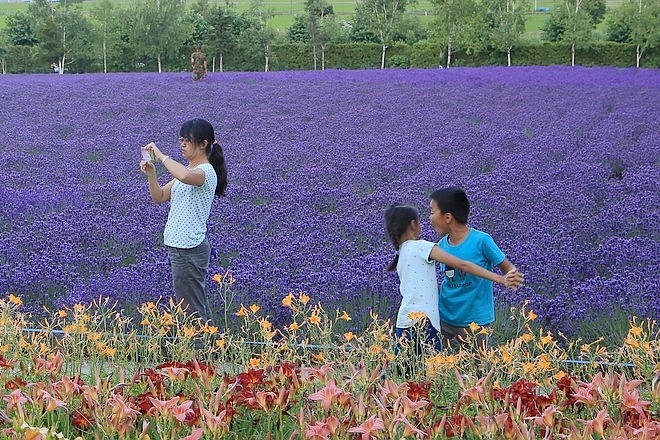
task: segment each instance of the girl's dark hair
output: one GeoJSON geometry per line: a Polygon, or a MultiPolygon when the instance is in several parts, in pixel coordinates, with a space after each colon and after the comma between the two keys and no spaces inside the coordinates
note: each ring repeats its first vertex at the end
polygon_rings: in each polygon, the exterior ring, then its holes
{"type": "Polygon", "coordinates": [[[401,237],[403,236],[410,226],[411,221],[415,220],[419,222],[419,213],[418,209],[412,206],[403,204],[393,204],[385,211],[385,223],[387,232],[390,240],[395,248],[395,259],[388,265],[387,270],[390,271],[396,269],[399,258],[399,251],[401,243],[401,237]]]}
{"type": "Polygon", "coordinates": [[[180,130],[180,136],[191,140],[196,143],[200,143],[206,140],[208,146],[206,150],[209,162],[213,167],[217,176],[217,185],[215,191],[215,196],[225,196],[226,188],[228,184],[227,173],[227,167],[222,148],[216,141],[213,127],[210,123],[202,119],[197,118],[184,122],[180,130]]]}
{"type": "Polygon", "coordinates": [[[468,197],[463,189],[456,187],[448,187],[435,191],[430,195],[430,199],[434,201],[440,210],[441,213],[450,213],[460,224],[467,224],[469,215],[470,207],[468,197]]]}

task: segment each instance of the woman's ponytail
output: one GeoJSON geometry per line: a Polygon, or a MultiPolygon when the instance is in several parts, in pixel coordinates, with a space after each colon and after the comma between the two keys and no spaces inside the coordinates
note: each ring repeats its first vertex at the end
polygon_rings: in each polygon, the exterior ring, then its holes
{"type": "Polygon", "coordinates": [[[197,143],[207,142],[207,147],[206,152],[209,162],[213,167],[217,176],[217,183],[215,191],[215,196],[224,196],[228,182],[227,181],[227,168],[222,148],[215,140],[215,133],[212,125],[207,120],[196,118],[187,121],[182,124],[180,131],[180,136],[191,140],[197,143]]]}
{"type": "Polygon", "coordinates": [[[215,192],[215,196],[226,196],[225,192],[228,184],[227,167],[222,148],[215,140],[210,147],[209,162],[213,167],[217,176],[217,184],[215,192]]]}

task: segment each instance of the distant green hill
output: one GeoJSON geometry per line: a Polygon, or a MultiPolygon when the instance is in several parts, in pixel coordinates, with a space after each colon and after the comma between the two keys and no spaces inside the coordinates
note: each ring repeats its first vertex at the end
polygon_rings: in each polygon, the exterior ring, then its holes
{"type": "MultiPolygon", "coordinates": [[[[275,15],[268,24],[280,32],[284,32],[291,24],[295,15],[304,12],[304,0],[265,0],[264,5],[274,11],[275,15]]],[[[551,10],[562,5],[562,0],[529,0],[529,14],[527,18],[527,32],[538,33],[547,16],[548,12],[535,12],[535,10],[546,8],[551,10]]],[[[0,0],[0,30],[6,27],[5,17],[19,11],[26,11],[29,6],[28,2],[22,1],[9,2],[0,0]]],[[[336,15],[348,17],[354,13],[357,0],[336,0],[327,2],[332,6],[336,15]]],[[[407,13],[423,17],[421,21],[426,21],[432,10],[431,3],[427,0],[419,0],[416,4],[407,8],[407,13]]],[[[251,0],[235,0],[230,2],[239,10],[244,10],[249,7],[251,0]]],[[[85,0],[81,5],[83,9],[89,11],[102,0],[85,0]]],[[[125,7],[135,4],[135,0],[110,0],[118,7],[125,7]]],[[[606,5],[610,8],[625,0],[607,0],[606,5]]],[[[210,0],[209,3],[226,5],[227,1],[222,0],[210,0]]]]}

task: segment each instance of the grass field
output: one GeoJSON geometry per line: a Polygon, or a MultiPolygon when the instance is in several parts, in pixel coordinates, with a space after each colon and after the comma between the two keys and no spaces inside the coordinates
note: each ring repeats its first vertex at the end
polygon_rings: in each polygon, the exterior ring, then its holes
{"type": "MultiPolygon", "coordinates": [[[[265,4],[274,11],[275,16],[271,19],[269,25],[283,33],[291,24],[295,15],[304,12],[304,0],[265,0],[265,4]]],[[[562,0],[530,0],[530,13],[527,18],[527,32],[533,34],[537,33],[547,17],[547,13],[533,13],[536,8],[547,8],[553,9],[562,5],[562,0]]],[[[0,3],[0,30],[6,27],[6,17],[19,11],[26,11],[29,5],[22,2],[0,3]]],[[[354,13],[356,0],[331,0],[327,2],[332,5],[336,15],[348,17],[354,13]]],[[[424,17],[427,11],[430,15],[432,9],[431,4],[428,0],[420,0],[415,4],[407,8],[408,13],[424,17]]],[[[252,0],[236,0],[231,3],[239,10],[246,10],[249,6],[252,0]]],[[[135,0],[111,0],[116,7],[125,7],[135,4],[135,0]]],[[[101,0],[85,0],[81,5],[84,10],[89,11],[101,0]]],[[[612,7],[625,0],[607,0],[607,7],[612,7]]],[[[210,4],[226,4],[226,0],[210,0],[210,4]]]]}

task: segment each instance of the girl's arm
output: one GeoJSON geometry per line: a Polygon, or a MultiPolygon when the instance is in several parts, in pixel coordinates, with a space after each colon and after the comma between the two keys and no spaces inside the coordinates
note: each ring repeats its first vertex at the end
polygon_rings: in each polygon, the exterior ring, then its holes
{"type": "Polygon", "coordinates": [[[471,262],[457,258],[442,250],[436,245],[432,249],[429,258],[431,259],[452,267],[474,275],[503,285],[507,284],[504,276],[498,274],[488,270],[471,262]]]}

